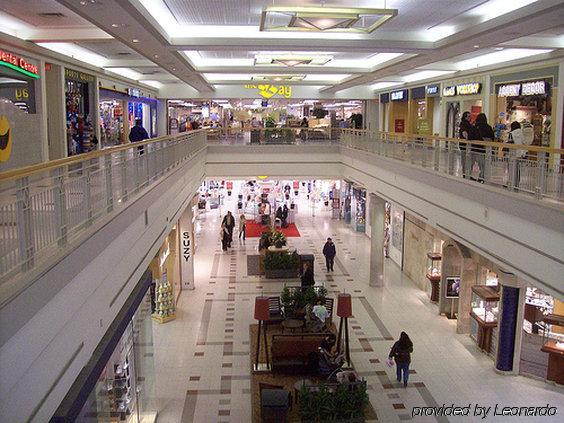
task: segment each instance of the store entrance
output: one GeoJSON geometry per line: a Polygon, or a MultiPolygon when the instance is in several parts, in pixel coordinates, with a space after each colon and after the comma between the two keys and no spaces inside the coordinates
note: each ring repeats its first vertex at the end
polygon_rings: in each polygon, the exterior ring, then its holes
{"type": "Polygon", "coordinates": [[[446,136],[451,138],[455,138],[458,134],[458,130],[460,123],[461,114],[460,113],[460,102],[447,102],[447,111],[446,132],[446,136]]]}

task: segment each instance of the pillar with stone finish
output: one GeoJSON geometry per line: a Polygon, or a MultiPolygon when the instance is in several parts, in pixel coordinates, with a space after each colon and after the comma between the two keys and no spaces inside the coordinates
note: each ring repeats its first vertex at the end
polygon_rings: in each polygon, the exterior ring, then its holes
{"type": "Polygon", "coordinates": [[[371,238],[370,267],[370,275],[369,286],[383,286],[384,254],[385,213],[385,200],[370,192],[370,216],[371,238]]]}
{"type": "MultiPolygon", "coordinates": [[[[520,289],[518,287],[502,284],[502,293],[500,303],[500,314],[498,317],[498,339],[496,369],[502,372],[512,372],[514,369],[516,338],[518,326],[520,289]]],[[[500,282],[502,282],[502,275],[500,275],[500,282]]]]}

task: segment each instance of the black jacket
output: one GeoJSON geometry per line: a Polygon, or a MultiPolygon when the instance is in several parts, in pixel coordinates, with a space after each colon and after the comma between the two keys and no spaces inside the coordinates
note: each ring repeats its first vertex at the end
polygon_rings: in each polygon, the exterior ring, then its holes
{"type": "Polygon", "coordinates": [[[139,142],[149,138],[149,136],[147,132],[143,127],[139,126],[133,126],[129,134],[129,140],[132,142],[139,142]]]}
{"type": "Polygon", "coordinates": [[[388,358],[394,358],[396,362],[401,364],[406,363],[410,364],[411,360],[411,354],[413,351],[413,347],[412,343],[406,348],[402,348],[397,340],[392,347],[388,358]]]}
{"type": "Polygon", "coordinates": [[[335,244],[333,243],[326,242],[323,249],[323,255],[330,258],[335,257],[336,253],[336,251],[335,244]]]}
{"type": "MultiPolygon", "coordinates": [[[[489,124],[485,124],[481,125],[475,125],[474,128],[475,130],[473,134],[472,140],[487,141],[492,142],[495,138],[494,132],[492,128],[489,124]]],[[[476,144],[472,144],[472,151],[481,153],[485,153],[485,146],[476,144]]]]}
{"type": "Polygon", "coordinates": [[[303,287],[308,286],[312,286],[315,284],[313,272],[311,268],[309,268],[302,274],[301,279],[301,286],[303,287]]]}

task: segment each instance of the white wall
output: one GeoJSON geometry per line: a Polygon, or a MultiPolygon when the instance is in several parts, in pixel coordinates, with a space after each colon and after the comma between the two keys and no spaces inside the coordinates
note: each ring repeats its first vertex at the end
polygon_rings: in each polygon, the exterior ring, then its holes
{"type": "Polygon", "coordinates": [[[96,233],[77,246],[75,250],[36,281],[34,287],[27,290],[0,311],[0,325],[4,326],[2,334],[6,333],[15,322],[24,319],[25,325],[9,339],[1,338],[0,360],[0,421],[7,423],[27,421],[38,406],[33,422],[47,422],[64,397],[80,371],[88,361],[101,338],[121,308],[172,227],[193,196],[204,175],[203,152],[194,158],[186,162],[161,182],[100,227],[96,233]],[[27,306],[50,295],[51,300],[28,320],[25,315],[27,306]],[[50,286],[66,278],[70,278],[59,292],[51,292],[50,286]],[[148,214],[148,226],[145,225],[145,210],[148,214]]]}

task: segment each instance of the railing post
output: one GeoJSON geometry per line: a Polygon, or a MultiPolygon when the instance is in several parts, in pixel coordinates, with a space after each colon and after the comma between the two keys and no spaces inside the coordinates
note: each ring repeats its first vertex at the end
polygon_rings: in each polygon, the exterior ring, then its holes
{"type": "Polygon", "coordinates": [[[440,170],[440,141],[436,139],[433,139],[433,168],[436,172],[440,170]]]}
{"type": "Polygon", "coordinates": [[[53,172],[54,187],[52,191],[53,193],[55,222],[57,234],[56,234],[58,246],[64,246],[67,242],[67,221],[66,194],[64,184],[64,172],[63,167],[57,167],[53,172]]]}
{"type": "Polygon", "coordinates": [[[449,142],[447,145],[447,173],[451,175],[454,173],[454,144],[449,142]]]}
{"type": "Polygon", "coordinates": [[[490,146],[486,146],[484,165],[484,181],[487,182],[491,182],[492,170],[492,158],[493,156],[492,151],[492,147],[490,146]]]}
{"type": "Polygon", "coordinates": [[[546,152],[537,152],[537,180],[535,192],[538,200],[540,200],[546,194],[547,184],[547,159],[546,152]]]}
{"type": "Polygon", "coordinates": [[[92,223],[92,216],[93,218],[91,191],[91,171],[89,166],[85,171],[83,176],[84,180],[84,191],[83,195],[85,206],[87,213],[87,219],[86,223],[89,227],[92,223]]]}
{"type": "Polygon", "coordinates": [[[18,239],[18,245],[22,271],[28,270],[33,266],[34,254],[32,208],[29,187],[29,178],[26,176],[16,180],[16,220],[18,239]]]}
{"type": "Polygon", "coordinates": [[[409,143],[411,151],[410,158],[410,162],[413,164],[415,164],[416,148],[416,141],[414,137],[413,139],[409,141],[409,143]]]}
{"type": "Polygon", "coordinates": [[[466,144],[466,149],[464,150],[463,161],[464,159],[463,171],[464,177],[468,178],[472,177],[472,148],[471,144],[467,143],[466,144]]]}
{"type": "Polygon", "coordinates": [[[515,185],[517,181],[517,174],[518,168],[517,170],[516,149],[509,149],[508,156],[508,180],[507,185],[508,189],[519,188],[515,185]]]}
{"type": "Polygon", "coordinates": [[[120,173],[121,185],[121,201],[123,202],[127,201],[128,196],[127,181],[126,157],[126,152],[127,151],[123,150],[119,152],[120,173]]]}
{"type": "Polygon", "coordinates": [[[106,206],[107,212],[113,211],[113,191],[112,168],[112,159],[111,154],[104,155],[104,159],[105,186],[106,194],[105,192],[106,202],[106,206]]]}

